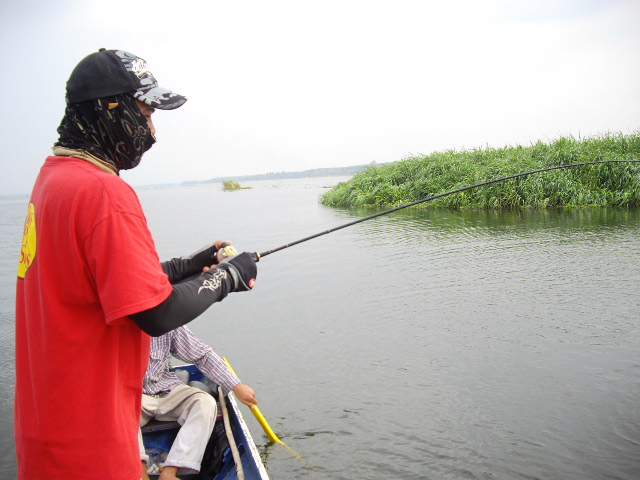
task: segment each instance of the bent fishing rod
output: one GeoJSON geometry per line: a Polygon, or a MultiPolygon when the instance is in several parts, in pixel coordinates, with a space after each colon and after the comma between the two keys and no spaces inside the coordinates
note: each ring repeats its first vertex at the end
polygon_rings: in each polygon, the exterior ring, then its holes
{"type": "Polygon", "coordinates": [[[435,195],[403,205],[352,221],[284,245],[261,253],[254,253],[256,261],[268,255],[307,241],[363,222],[369,220],[420,204],[457,193],[499,182],[543,172],[579,166],[612,163],[623,163],[640,162],[639,158],[631,160],[607,160],[579,163],[562,165],[521,173],[484,182],[435,195]]]}

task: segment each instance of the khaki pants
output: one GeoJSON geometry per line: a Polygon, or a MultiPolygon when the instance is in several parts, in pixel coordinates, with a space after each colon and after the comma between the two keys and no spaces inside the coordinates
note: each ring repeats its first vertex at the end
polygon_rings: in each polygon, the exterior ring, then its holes
{"type": "MultiPolygon", "coordinates": [[[[165,462],[165,466],[172,466],[191,469],[199,473],[205,449],[214,427],[217,411],[216,401],[211,395],[197,388],[184,385],[180,385],[167,394],[154,396],[143,395],[142,402],[141,428],[154,418],[161,421],[178,421],[181,427],[165,462]]],[[[141,460],[148,462],[148,457],[144,449],[141,432],[139,432],[139,440],[141,460]]]]}

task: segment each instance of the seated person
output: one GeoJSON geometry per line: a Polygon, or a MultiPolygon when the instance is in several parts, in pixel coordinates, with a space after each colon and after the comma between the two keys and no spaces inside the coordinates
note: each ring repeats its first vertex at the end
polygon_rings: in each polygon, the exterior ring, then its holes
{"type": "MultiPolygon", "coordinates": [[[[257,404],[254,390],[241,382],[230,370],[225,363],[212,349],[193,334],[185,325],[160,336],[152,338],[150,360],[143,384],[142,411],[140,423],[141,428],[154,418],[163,421],[178,421],[181,427],[166,459],[164,468],[158,480],[176,480],[178,469],[184,468],[199,472],[205,449],[214,427],[217,411],[216,399],[200,389],[184,384],[170,368],[168,359],[172,356],[182,361],[195,364],[206,377],[221,386],[225,395],[233,390],[239,401],[249,406],[257,404]]],[[[139,432],[140,453],[142,462],[143,480],[148,480],[147,465],[149,459],[144,449],[141,432],[139,432]]]]}

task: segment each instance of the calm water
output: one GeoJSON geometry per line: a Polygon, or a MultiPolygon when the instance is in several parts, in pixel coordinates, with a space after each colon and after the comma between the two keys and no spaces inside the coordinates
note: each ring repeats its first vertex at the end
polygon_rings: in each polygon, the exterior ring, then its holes
{"type": "MultiPolygon", "coordinates": [[[[280,445],[271,445],[247,409],[245,415],[273,479],[634,479],[640,478],[640,336],[638,284],[640,279],[640,209],[590,209],[546,212],[431,212],[401,211],[330,234],[267,256],[259,263],[258,283],[253,292],[234,294],[190,324],[191,328],[230,360],[241,379],[256,389],[263,412],[278,435],[302,456],[301,461],[280,445]]],[[[231,239],[239,249],[263,252],[372,213],[324,208],[316,202],[319,194],[337,178],[253,182],[253,189],[224,193],[218,184],[138,190],[162,259],[186,254],[215,239],[231,239]]],[[[14,287],[21,232],[28,198],[0,198],[1,248],[0,400],[3,479],[16,476],[12,432],[14,287]]]]}

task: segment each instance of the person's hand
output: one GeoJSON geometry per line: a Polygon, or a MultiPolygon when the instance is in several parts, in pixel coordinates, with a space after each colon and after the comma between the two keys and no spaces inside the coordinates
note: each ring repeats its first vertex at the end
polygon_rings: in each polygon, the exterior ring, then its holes
{"type": "Polygon", "coordinates": [[[217,266],[220,268],[224,268],[232,276],[234,283],[233,291],[235,292],[251,290],[254,287],[257,275],[257,267],[256,263],[257,259],[255,254],[247,252],[245,252],[226,260],[217,266]]]}
{"type": "Polygon", "coordinates": [[[233,390],[235,394],[239,401],[246,405],[250,407],[258,404],[255,394],[254,390],[250,386],[246,385],[241,382],[235,386],[233,390]]]}

